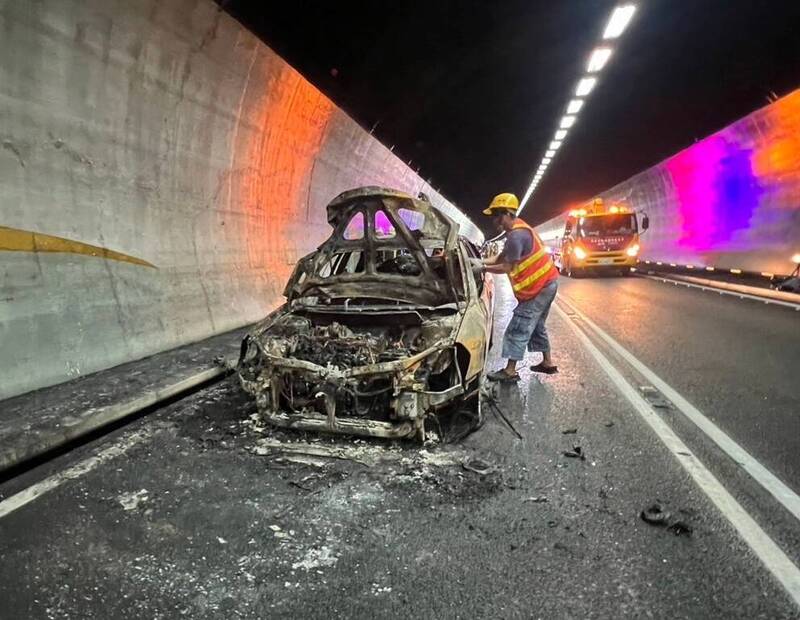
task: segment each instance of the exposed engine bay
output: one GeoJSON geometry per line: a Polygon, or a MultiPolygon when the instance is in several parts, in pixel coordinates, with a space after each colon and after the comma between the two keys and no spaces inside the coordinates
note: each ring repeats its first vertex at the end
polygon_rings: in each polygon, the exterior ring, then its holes
{"type": "Polygon", "coordinates": [[[339,207],[328,212],[335,229],[333,237],[300,263],[287,288],[287,302],[245,336],[237,370],[244,389],[255,397],[261,415],[275,426],[386,437],[425,437],[425,417],[477,394],[482,376],[486,344],[488,310],[476,294],[478,289],[471,271],[467,271],[468,259],[454,233],[455,225],[431,206],[399,193],[367,187],[338,197],[339,207]],[[430,225],[411,230],[397,212],[400,207],[430,221],[430,225]],[[346,227],[358,212],[367,224],[357,240],[348,240],[346,227]],[[392,226],[394,236],[387,236],[368,223],[378,221],[376,211],[392,226]]]}

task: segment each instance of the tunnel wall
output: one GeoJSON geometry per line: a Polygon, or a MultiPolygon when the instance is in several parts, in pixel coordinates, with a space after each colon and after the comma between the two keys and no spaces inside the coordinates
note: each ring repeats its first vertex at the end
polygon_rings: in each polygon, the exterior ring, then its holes
{"type": "Polygon", "coordinates": [[[468,219],[261,42],[209,0],[50,0],[19,2],[0,1],[0,398],[59,382],[257,321],[280,302],[283,286],[297,258],[313,250],[328,234],[324,206],[339,192],[366,184],[383,185],[413,193],[425,191],[434,203],[462,223],[462,232],[477,239],[481,234],[468,219]]]}
{"type": "MultiPolygon", "coordinates": [[[[622,201],[649,214],[651,227],[642,238],[642,259],[677,264],[786,274],[792,270],[791,256],[800,251],[800,89],[753,113],[655,166],[600,194],[606,203],[622,201]]],[[[556,230],[563,230],[563,218],[555,218],[537,227],[541,234],[549,237],[556,230]]]]}

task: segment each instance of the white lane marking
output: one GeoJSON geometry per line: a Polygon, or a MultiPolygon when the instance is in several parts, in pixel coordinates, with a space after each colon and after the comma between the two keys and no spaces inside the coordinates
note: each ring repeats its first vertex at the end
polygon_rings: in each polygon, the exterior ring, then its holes
{"type": "Polygon", "coordinates": [[[609,360],[591,341],[584,331],[579,328],[560,305],[556,303],[556,310],[567,323],[617,388],[636,410],[701,489],[716,506],[765,566],[783,586],[796,605],[800,608],[800,570],[733,497],[652,408],[647,402],[625,379],[609,360]]]}
{"type": "Polygon", "coordinates": [[[679,411],[702,431],[721,449],[765,489],[798,520],[800,520],[800,497],[778,478],[680,394],[628,351],[572,304],[561,299],[561,303],[565,304],[617,354],[646,379],[669,400],[673,403],[679,411]]]}
{"type": "Polygon", "coordinates": [[[692,288],[696,288],[710,292],[737,297],[742,299],[746,298],[766,304],[772,304],[784,306],[792,308],[797,311],[800,311],[800,304],[790,302],[781,300],[777,300],[744,293],[706,286],[694,283],[656,276],[643,274],[636,274],[640,277],[649,279],[665,283],[671,283],[675,285],[680,285],[692,288]]]}
{"type": "Polygon", "coordinates": [[[63,471],[53,475],[31,486],[0,502],[0,519],[38,498],[68,481],[73,480],[91,471],[100,465],[123,454],[136,445],[151,437],[152,433],[148,428],[133,433],[122,440],[104,449],[93,456],[63,471]]]}

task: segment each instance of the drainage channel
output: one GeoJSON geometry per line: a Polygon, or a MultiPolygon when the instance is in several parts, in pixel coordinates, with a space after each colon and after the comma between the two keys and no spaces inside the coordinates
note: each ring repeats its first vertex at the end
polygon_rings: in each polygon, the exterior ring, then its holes
{"type": "Polygon", "coordinates": [[[190,380],[185,380],[150,397],[141,397],[120,406],[118,415],[110,416],[109,420],[83,432],[74,437],[61,442],[32,456],[0,470],[0,484],[4,484],[15,479],[82,447],[92,443],[119,430],[139,420],[202,391],[213,385],[218,384],[231,374],[232,370],[220,367],[200,374],[190,380]]]}

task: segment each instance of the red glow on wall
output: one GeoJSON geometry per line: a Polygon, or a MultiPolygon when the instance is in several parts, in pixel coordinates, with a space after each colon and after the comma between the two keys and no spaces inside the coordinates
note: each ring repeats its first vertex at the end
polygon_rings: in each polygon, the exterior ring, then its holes
{"type": "Polygon", "coordinates": [[[232,199],[241,203],[237,206],[248,214],[245,233],[247,253],[251,267],[266,268],[272,282],[284,282],[291,272],[300,252],[304,251],[302,235],[298,233],[307,221],[308,194],[315,160],[325,139],[327,125],[336,108],[333,103],[295,71],[283,63],[265,55],[260,70],[268,75],[253,82],[268,85],[262,94],[250,97],[250,107],[242,111],[239,123],[243,125],[235,145],[232,199]]]}

